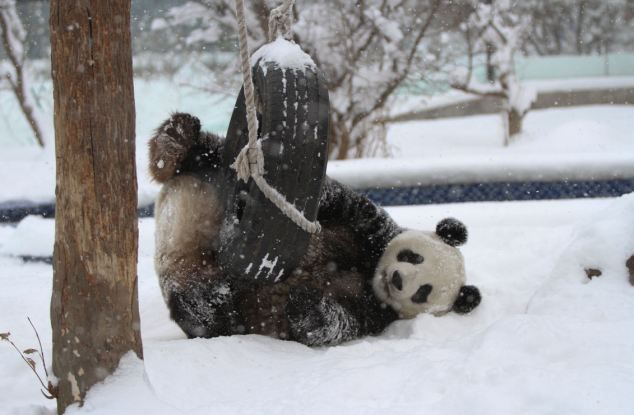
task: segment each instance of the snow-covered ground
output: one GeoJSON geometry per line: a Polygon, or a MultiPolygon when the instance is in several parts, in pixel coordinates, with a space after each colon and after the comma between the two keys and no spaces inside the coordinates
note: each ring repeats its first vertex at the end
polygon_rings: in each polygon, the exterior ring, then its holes
{"type": "MultiPolygon", "coordinates": [[[[384,334],[332,348],[311,349],[302,345],[255,336],[188,340],[168,318],[152,266],[154,220],[140,220],[139,289],[145,364],[130,356],[124,359],[117,373],[90,391],[85,408],[69,413],[121,414],[252,414],[316,414],[339,413],[362,414],[507,414],[634,414],[634,287],[630,286],[624,262],[634,251],[634,194],[622,198],[547,202],[512,202],[400,207],[388,209],[401,225],[429,229],[442,217],[455,216],[466,222],[471,238],[464,248],[469,283],[481,287],[484,302],[470,315],[423,316],[393,324],[384,334]],[[603,276],[587,281],[584,267],[602,268],[603,276]]],[[[49,360],[51,335],[48,315],[52,273],[49,265],[23,263],[5,256],[9,253],[47,255],[52,251],[53,220],[28,218],[17,228],[0,226],[0,332],[9,331],[22,349],[36,344],[25,317],[29,315],[39,329],[49,360]]],[[[6,343],[0,343],[0,414],[54,414],[53,404],[44,400],[31,373],[6,343]]]]}
{"type": "MultiPolygon", "coordinates": [[[[423,316],[393,324],[384,334],[328,349],[311,349],[298,344],[253,336],[188,341],[169,319],[152,266],[154,220],[140,219],[139,288],[145,365],[128,356],[116,374],[92,390],[81,413],[122,414],[173,414],[305,413],[547,414],[634,414],[634,288],[629,284],[624,262],[634,251],[634,194],[622,198],[547,202],[477,203],[389,208],[390,212],[402,226],[432,230],[437,221],[450,215],[465,221],[471,238],[464,248],[469,283],[480,286],[484,303],[470,315],[423,316]],[[590,281],[585,276],[584,267],[601,268],[603,275],[590,281]]],[[[329,163],[329,175],[359,186],[490,180],[634,178],[633,106],[597,106],[533,111],[526,117],[524,135],[504,149],[500,117],[492,115],[403,123],[390,126],[387,138],[394,158],[329,163]]],[[[37,345],[26,319],[28,315],[39,329],[50,364],[50,334],[49,309],[52,269],[48,264],[22,263],[15,255],[51,256],[54,221],[29,216],[16,227],[0,224],[0,332],[9,332],[22,349],[37,345]]],[[[0,202],[23,200],[51,202],[55,197],[54,154],[26,145],[29,132],[7,105],[7,94],[0,93],[0,202]]],[[[152,201],[159,187],[148,180],[146,143],[151,131],[172,110],[192,111],[199,115],[207,129],[223,132],[233,100],[215,101],[207,95],[187,88],[158,88],[154,83],[137,80],[137,156],[140,204],[152,201]]],[[[0,414],[54,414],[53,403],[44,401],[33,376],[7,343],[0,342],[0,414]]]]}

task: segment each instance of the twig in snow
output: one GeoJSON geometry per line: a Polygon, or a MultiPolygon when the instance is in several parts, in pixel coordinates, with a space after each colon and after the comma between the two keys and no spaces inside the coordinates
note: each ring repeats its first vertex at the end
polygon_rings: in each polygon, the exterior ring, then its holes
{"type": "Polygon", "coordinates": [[[49,375],[47,370],[40,337],[30,318],[27,317],[28,320],[35,333],[38,343],[40,349],[32,348],[28,348],[22,351],[17,346],[10,338],[10,332],[0,333],[0,341],[4,340],[10,344],[29,368],[30,368],[38,380],[42,388],[40,391],[45,398],[50,399],[57,399],[57,386],[49,379],[49,375]],[[28,356],[33,354],[37,353],[42,363],[47,382],[46,384],[36,369],[36,361],[28,356]]]}

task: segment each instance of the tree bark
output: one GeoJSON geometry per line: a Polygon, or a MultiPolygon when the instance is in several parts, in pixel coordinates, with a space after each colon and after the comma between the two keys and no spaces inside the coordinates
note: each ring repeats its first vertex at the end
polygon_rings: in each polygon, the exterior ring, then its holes
{"type": "Polygon", "coordinates": [[[130,0],[52,0],[50,18],[57,178],[56,199],[56,230],[54,256],[54,274],[51,314],[53,341],[53,372],[59,379],[58,413],[63,413],[69,404],[82,403],[88,389],[114,371],[121,357],[130,350],[142,357],[138,307],[136,266],[138,245],[136,168],[135,163],[135,123],[130,26],[130,0]]]}
{"type": "Polygon", "coordinates": [[[331,110],[329,133],[329,158],[333,158],[337,160],[343,160],[348,158],[350,149],[353,145],[350,134],[344,119],[336,114],[331,110]]]}

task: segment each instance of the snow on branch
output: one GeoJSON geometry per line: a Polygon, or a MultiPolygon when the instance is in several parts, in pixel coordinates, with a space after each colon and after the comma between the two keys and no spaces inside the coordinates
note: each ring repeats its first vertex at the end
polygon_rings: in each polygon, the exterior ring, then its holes
{"type": "Polygon", "coordinates": [[[529,31],[531,22],[529,17],[518,14],[509,0],[494,0],[489,4],[474,0],[472,12],[468,19],[461,27],[465,41],[467,52],[467,67],[457,69],[450,77],[450,85],[455,89],[482,97],[492,97],[502,99],[506,107],[508,135],[512,136],[521,132],[521,125],[523,117],[529,110],[536,98],[536,91],[522,85],[516,75],[514,58],[516,53],[522,48],[529,31]],[[475,58],[486,54],[488,84],[479,84],[473,81],[473,67],[475,58]]]}
{"type": "MultiPolygon", "coordinates": [[[[439,10],[448,3],[441,0],[370,0],[361,1],[331,0],[327,2],[299,2],[294,9],[293,40],[310,55],[315,64],[324,72],[330,94],[332,133],[330,139],[331,158],[340,158],[364,155],[380,147],[369,142],[385,140],[384,126],[376,123],[377,119],[384,118],[385,113],[393,102],[398,88],[414,77],[420,78],[443,58],[445,52],[431,36],[439,37],[442,31],[442,23],[437,18],[439,10]]],[[[222,48],[235,43],[235,20],[232,1],[224,0],[209,2],[202,0],[190,0],[184,4],[170,9],[164,17],[152,25],[157,30],[166,30],[169,26],[175,34],[183,33],[173,29],[177,26],[185,30],[184,42],[188,48],[206,46],[222,48]]],[[[276,5],[278,1],[258,0],[245,0],[251,50],[257,50],[266,40],[270,7],[276,5]]],[[[228,59],[217,64],[211,69],[226,80],[238,74],[234,60],[228,59]]]]}
{"type": "Polygon", "coordinates": [[[15,0],[0,0],[0,37],[5,51],[10,61],[10,65],[4,74],[0,74],[1,78],[5,79],[17,99],[21,109],[31,128],[38,144],[44,148],[45,142],[39,114],[31,96],[28,87],[29,83],[26,71],[26,32],[17,12],[15,0]]]}
{"type": "Polygon", "coordinates": [[[26,56],[24,46],[26,39],[26,32],[18,16],[15,3],[15,0],[0,0],[0,27],[2,30],[3,45],[8,56],[14,66],[19,66],[23,64],[26,56]]]}

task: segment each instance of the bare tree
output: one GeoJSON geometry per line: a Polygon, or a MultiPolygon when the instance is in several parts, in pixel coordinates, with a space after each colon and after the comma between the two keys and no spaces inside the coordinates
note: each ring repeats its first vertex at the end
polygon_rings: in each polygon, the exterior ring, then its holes
{"type": "Polygon", "coordinates": [[[530,15],[533,23],[530,28],[524,49],[528,52],[543,55],[576,54],[601,54],[616,51],[633,50],[634,46],[634,2],[629,0],[527,0],[516,5],[519,12],[530,15]]]}
{"type": "Polygon", "coordinates": [[[30,94],[29,89],[29,79],[26,70],[27,57],[26,50],[26,33],[23,26],[16,9],[16,4],[15,0],[0,0],[0,36],[4,50],[8,56],[11,68],[5,73],[0,75],[8,84],[10,89],[14,94],[25,117],[29,125],[32,130],[36,141],[42,148],[46,145],[39,114],[30,94]]]}
{"type": "Polygon", "coordinates": [[[509,143],[510,138],[522,132],[523,119],[537,96],[535,91],[522,85],[516,77],[514,57],[519,50],[529,27],[529,20],[525,17],[519,15],[514,12],[513,6],[509,0],[494,0],[496,1],[475,2],[472,14],[462,28],[467,50],[467,64],[464,70],[457,71],[452,75],[451,86],[456,89],[482,97],[490,97],[502,99],[505,107],[505,146],[509,143]],[[473,81],[474,62],[483,52],[491,55],[487,62],[487,74],[493,76],[493,81],[485,85],[476,85],[473,81]]]}
{"type": "Polygon", "coordinates": [[[135,120],[130,29],[130,0],[52,0],[50,20],[55,121],[57,174],[53,293],[51,304],[53,343],[53,371],[58,379],[58,412],[62,414],[68,405],[82,402],[88,389],[114,371],[123,355],[131,351],[142,357],[137,294],[137,279],[136,268],[138,244],[136,167],[135,162],[135,120]]]}
{"type": "MultiPolygon", "coordinates": [[[[339,159],[362,156],[382,151],[385,138],[384,124],[379,123],[395,99],[396,91],[407,82],[422,78],[441,61],[445,51],[439,40],[444,20],[438,18],[443,7],[449,7],[448,3],[441,0],[358,0],[329,0],[324,2],[298,1],[295,8],[294,40],[311,55],[319,67],[325,72],[331,99],[330,157],[339,159]]],[[[182,42],[188,47],[235,51],[235,20],[232,0],[194,0],[169,10],[165,17],[154,22],[154,30],[171,30],[181,34],[184,26],[191,28],[182,42]]],[[[277,1],[248,0],[247,15],[252,46],[254,50],[266,41],[269,10],[277,1]]],[[[216,63],[213,68],[218,78],[234,78],[237,73],[234,61],[227,59],[216,63]]]]}

